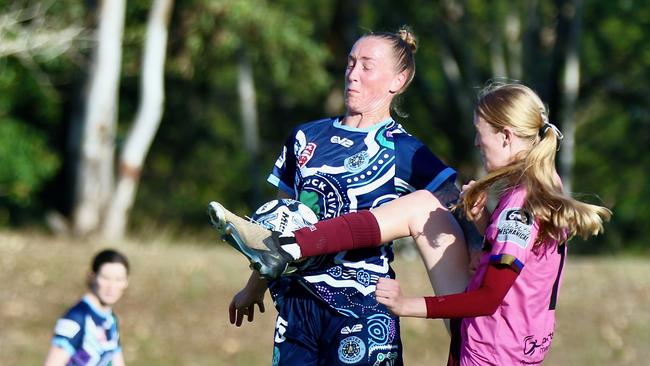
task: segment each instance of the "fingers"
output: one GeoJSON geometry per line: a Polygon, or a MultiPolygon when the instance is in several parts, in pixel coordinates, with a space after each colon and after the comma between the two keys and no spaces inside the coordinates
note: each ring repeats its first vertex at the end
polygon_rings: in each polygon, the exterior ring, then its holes
{"type": "Polygon", "coordinates": [[[255,313],[255,303],[258,306],[260,313],[265,313],[265,307],[263,301],[258,301],[250,303],[249,305],[244,303],[237,303],[236,299],[233,299],[229,306],[229,319],[230,323],[238,327],[242,325],[245,316],[247,321],[251,323],[254,319],[255,313]]]}
{"type": "Polygon", "coordinates": [[[265,308],[264,303],[260,301],[261,302],[256,302],[259,308],[260,313],[264,313],[265,312],[265,308]]]}
{"type": "MultiPolygon", "coordinates": [[[[383,301],[388,301],[388,299],[394,298],[400,295],[401,292],[398,280],[384,278],[380,278],[376,286],[375,295],[379,302],[380,297],[383,301]]],[[[386,302],[381,302],[384,304],[386,302]]]]}
{"type": "Polygon", "coordinates": [[[236,318],[236,311],[235,304],[234,300],[230,302],[229,309],[229,320],[231,324],[235,324],[236,318]]]}

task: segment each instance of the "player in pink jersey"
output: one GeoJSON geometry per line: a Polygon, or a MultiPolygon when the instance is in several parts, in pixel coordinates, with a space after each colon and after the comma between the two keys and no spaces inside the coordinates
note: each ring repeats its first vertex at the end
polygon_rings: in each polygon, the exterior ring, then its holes
{"type": "MultiPolygon", "coordinates": [[[[387,306],[392,313],[401,316],[454,319],[456,331],[452,331],[449,365],[534,365],[542,363],[552,342],[555,320],[555,309],[566,253],[566,241],[576,235],[584,238],[603,232],[603,221],[610,218],[611,212],[606,208],[577,201],[565,193],[555,167],[555,157],[562,135],[558,128],[549,122],[544,104],[532,90],[520,84],[493,84],[484,89],[475,108],[476,147],[480,150],[487,176],[463,187],[462,201],[458,204],[484,235],[484,253],[465,293],[431,297],[404,297],[397,280],[380,278],[375,291],[377,301],[387,306]],[[497,195],[499,201],[491,216],[486,209],[489,193],[497,195]]],[[[313,226],[296,231],[292,237],[279,237],[257,226],[243,221],[226,211],[222,220],[232,223],[238,232],[246,233],[248,248],[265,254],[256,256],[259,265],[277,266],[286,264],[266,260],[265,253],[286,255],[284,248],[300,248],[300,255],[292,254],[293,258],[372,246],[408,235],[417,236],[425,212],[427,228],[435,227],[438,234],[431,243],[463,240],[450,233],[449,222],[441,219],[446,208],[425,191],[416,191],[370,211],[362,211],[319,222],[313,226]]],[[[446,265],[442,253],[439,265],[446,265]]]]}

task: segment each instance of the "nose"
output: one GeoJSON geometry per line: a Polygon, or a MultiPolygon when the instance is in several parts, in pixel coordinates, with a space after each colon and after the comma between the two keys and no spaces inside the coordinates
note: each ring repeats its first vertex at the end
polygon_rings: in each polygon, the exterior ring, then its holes
{"type": "Polygon", "coordinates": [[[358,70],[357,64],[353,64],[355,65],[349,66],[346,70],[346,79],[349,81],[347,82],[359,80],[358,79],[358,74],[357,70],[358,70]]]}
{"type": "Polygon", "coordinates": [[[474,146],[478,148],[479,147],[480,147],[478,135],[475,135],[474,142],[474,146]]]}

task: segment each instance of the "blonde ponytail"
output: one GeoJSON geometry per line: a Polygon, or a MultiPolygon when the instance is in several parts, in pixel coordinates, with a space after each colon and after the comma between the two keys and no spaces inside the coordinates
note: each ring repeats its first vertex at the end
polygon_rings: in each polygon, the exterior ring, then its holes
{"type": "Polygon", "coordinates": [[[548,121],[545,107],[539,98],[531,89],[519,84],[489,85],[480,96],[475,113],[499,131],[509,126],[520,138],[530,141],[530,149],[522,153],[515,162],[492,172],[480,179],[464,193],[461,205],[470,220],[474,218],[470,210],[482,192],[497,189],[499,195],[515,186],[523,186],[526,190],[525,209],[532,213],[540,225],[536,246],[551,239],[562,241],[577,235],[585,238],[604,232],[603,222],[610,219],[612,212],[607,208],[582,202],[565,194],[555,168],[555,157],[561,135],[560,131],[548,121]]]}

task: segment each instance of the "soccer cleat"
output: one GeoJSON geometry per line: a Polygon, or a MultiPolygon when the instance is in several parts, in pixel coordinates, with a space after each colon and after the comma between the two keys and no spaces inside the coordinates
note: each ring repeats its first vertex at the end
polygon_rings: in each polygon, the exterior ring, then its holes
{"type": "Polygon", "coordinates": [[[212,201],[208,206],[208,213],[212,226],[221,234],[220,238],[249,259],[251,269],[257,270],[265,279],[275,279],[284,274],[292,273],[296,269],[288,265],[293,261],[293,257],[283,249],[279,243],[279,234],[254,223],[248,221],[232,213],[216,202],[212,201]]]}

